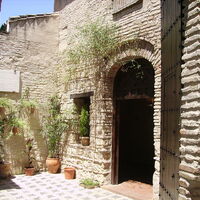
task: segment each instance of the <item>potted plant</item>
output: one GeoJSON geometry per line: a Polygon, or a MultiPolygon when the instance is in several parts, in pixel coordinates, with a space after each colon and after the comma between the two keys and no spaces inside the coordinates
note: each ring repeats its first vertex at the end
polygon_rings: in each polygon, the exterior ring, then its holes
{"type": "Polygon", "coordinates": [[[5,108],[10,108],[11,107],[11,103],[9,99],[5,98],[0,98],[0,113],[3,112],[5,112],[5,108]]]}
{"type": "Polygon", "coordinates": [[[83,178],[80,182],[80,185],[85,188],[88,189],[92,189],[98,187],[99,187],[99,182],[95,180],[88,178],[84,179],[83,178]]]}
{"type": "Polygon", "coordinates": [[[38,105],[38,103],[36,101],[32,100],[28,100],[22,99],[20,102],[21,106],[28,109],[29,111],[30,109],[30,113],[33,114],[34,113],[36,108],[38,105]]]}
{"type": "Polygon", "coordinates": [[[25,126],[25,122],[19,118],[16,117],[14,113],[10,113],[8,119],[8,123],[11,128],[12,131],[14,135],[20,132],[25,126]]]}
{"type": "Polygon", "coordinates": [[[27,155],[28,159],[28,163],[26,167],[25,168],[25,174],[28,176],[33,176],[35,172],[35,169],[33,165],[33,162],[35,159],[33,155],[33,143],[34,139],[32,138],[27,138],[26,141],[25,146],[26,144],[26,148],[25,152],[27,155]]]}
{"type": "Polygon", "coordinates": [[[89,134],[90,130],[89,121],[89,113],[86,108],[86,107],[83,106],[81,110],[80,118],[80,122],[79,131],[81,138],[81,144],[84,146],[88,146],[90,141],[89,134]]]}
{"type": "Polygon", "coordinates": [[[57,96],[59,95],[55,95],[50,98],[49,109],[49,114],[46,121],[45,126],[45,131],[44,131],[47,143],[48,151],[48,157],[46,161],[47,168],[49,173],[57,173],[57,172],[60,167],[60,160],[61,142],[62,136],[68,126],[68,122],[67,124],[66,119],[63,115],[61,111],[61,99],[57,96]]]}

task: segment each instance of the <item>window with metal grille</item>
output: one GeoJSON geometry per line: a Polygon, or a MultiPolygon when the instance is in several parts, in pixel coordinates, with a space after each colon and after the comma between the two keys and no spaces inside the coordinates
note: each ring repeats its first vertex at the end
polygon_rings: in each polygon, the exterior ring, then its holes
{"type": "Polygon", "coordinates": [[[141,1],[142,0],[113,0],[113,9],[114,13],[116,13],[120,11],[133,5],[134,4],[135,4],[141,1]]]}

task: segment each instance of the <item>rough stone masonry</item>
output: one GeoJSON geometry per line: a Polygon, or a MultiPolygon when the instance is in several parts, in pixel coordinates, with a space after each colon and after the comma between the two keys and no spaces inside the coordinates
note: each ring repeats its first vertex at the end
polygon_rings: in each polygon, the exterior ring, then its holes
{"type": "MultiPolygon", "coordinates": [[[[62,95],[63,105],[63,110],[73,104],[73,99],[69,98],[71,94],[80,94],[93,91],[93,96],[90,96],[90,146],[85,147],[75,141],[74,134],[70,135],[70,140],[65,149],[62,163],[63,168],[67,165],[76,167],[78,178],[91,176],[97,179],[101,182],[107,183],[111,182],[112,166],[113,94],[113,87],[115,75],[120,68],[120,61],[132,58],[144,58],[152,63],[155,72],[154,99],[154,125],[155,171],[153,177],[154,199],[159,199],[160,143],[160,121],[161,99],[161,19],[160,1],[154,0],[133,1],[133,5],[130,1],[121,1],[122,6],[116,6],[117,0],[103,0],[99,1],[91,0],[55,0],[55,9],[57,12],[50,14],[21,16],[10,18],[9,23],[9,33],[0,34],[0,69],[13,69],[21,72],[21,94],[0,92],[0,96],[7,96],[15,100],[19,99],[27,87],[29,87],[32,100],[36,99],[43,104],[52,93],[57,92],[62,95]],[[107,64],[104,71],[98,74],[98,78],[92,66],[77,68],[73,80],[66,82],[65,77],[70,74],[71,64],[64,63],[65,57],[65,52],[74,45],[73,40],[74,36],[77,32],[77,28],[100,18],[106,23],[112,22],[119,27],[119,35],[122,41],[130,41],[134,39],[138,41],[137,46],[137,51],[135,51],[135,45],[130,42],[129,47],[114,56],[107,64]]],[[[187,39],[184,41],[183,58],[185,62],[182,66],[182,84],[184,84],[181,109],[182,110],[181,121],[181,144],[180,148],[181,154],[179,199],[183,199],[187,200],[192,199],[196,200],[199,199],[199,183],[200,179],[199,162],[200,147],[199,138],[199,86],[200,82],[199,75],[199,59],[200,55],[199,46],[199,0],[187,1],[186,10],[187,16],[185,23],[186,28],[185,35],[187,39]]],[[[31,128],[31,133],[37,137],[38,156],[37,160],[41,169],[45,169],[45,159],[47,155],[45,147],[39,134],[41,130],[40,124],[36,123],[37,117],[33,119],[36,125],[31,128]]],[[[9,148],[9,152],[10,158],[13,164],[13,173],[21,173],[23,169],[24,160],[21,160],[19,152],[15,152],[16,156],[10,156],[14,154],[14,148],[9,148]]],[[[17,144],[14,138],[10,145],[17,144]]],[[[19,148],[20,141],[18,141],[19,148]]]]}

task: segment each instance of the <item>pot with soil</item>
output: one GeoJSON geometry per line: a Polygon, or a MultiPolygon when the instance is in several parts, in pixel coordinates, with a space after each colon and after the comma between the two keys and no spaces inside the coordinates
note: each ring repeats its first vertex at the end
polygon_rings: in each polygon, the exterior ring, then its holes
{"type": "Polygon", "coordinates": [[[65,179],[74,179],[75,177],[75,168],[71,167],[68,167],[64,168],[64,173],[65,179]]]}
{"type": "Polygon", "coordinates": [[[61,164],[60,159],[58,158],[47,158],[46,161],[46,165],[48,169],[48,172],[51,173],[57,173],[59,168],[60,168],[61,164]]]}
{"type": "Polygon", "coordinates": [[[11,176],[11,163],[0,163],[0,178],[9,178],[7,177],[11,176]]]}
{"type": "Polygon", "coordinates": [[[24,170],[26,176],[33,176],[35,173],[35,168],[33,167],[26,167],[24,170]]]}

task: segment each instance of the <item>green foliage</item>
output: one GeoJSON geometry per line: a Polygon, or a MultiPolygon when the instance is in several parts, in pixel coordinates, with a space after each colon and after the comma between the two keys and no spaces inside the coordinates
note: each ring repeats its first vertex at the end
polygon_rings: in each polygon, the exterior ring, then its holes
{"type": "Polygon", "coordinates": [[[129,70],[130,70],[134,71],[136,76],[135,78],[138,79],[143,79],[144,77],[144,72],[142,66],[136,61],[138,60],[132,60],[124,64],[123,62],[123,67],[120,69],[124,72],[129,72],[129,70]]]}
{"type": "Polygon", "coordinates": [[[49,154],[49,157],[59,157],[60,151],[60,145],[62,137],[63,134],[68,127],[69,126],[66,120],[66,117],[62,114],[61,109],[61,99],[57,96],[59,95],[55,95],[51,97],[49,103],[49,114],[46,121],[45,125],[45,129],[44,131],[47,141],[48,150],[49,154]]]}
{"type": "Polygon", "coordinates": [[[9,108],[11,107],[11,101],[7,98],[0,98],[0,107],[9,108]]]}
{"type": "Polygon", "coordinates": [[[101,62],[106,60],[111,56],[111,52],[116,49],[117,45],[118,46],[119,42],[116,36],[117,34],[117,29],[114,25],[110,24],[104,24],[99,21],[97,21],[89,24],[87,24],[81,28],[80,27],[79,36],[79,41],[75,47],[71,49],[68,53],[69,60],[74,63],[88,63],[93,64],[97,62],[101,62]]]}
{"type": "Polygon", "coordinates": [[[87,188],[90,188],[99,187],[99,182],[95,180],[88,178],[84,179],[83,178],[80,182],[81,185],[87,188]]]}
{"type": "Polygon", "coordinates": [[[22,129],[25,127],[26,123],[21,119],[17,117],[16,116],[14,113],[10,113],[12,114],[9,114],[8,119],[8,124],[10,127],[14,127],[22,129]]]}
{"type": "Polygon", "coordinates": [[[35,108],[39,105],[38,104],[36,101],[32,100],[23,100],[23,98],[20,102],[20,105],[25,108],[35,108]]]}
{"type": "Polygon", "coordinates": [[[8,26],[4,23],[5,24],[2,24],[0,28],[0,32],[2,32],[6,33],[7,27],[8,26]]]}
{"type": "Polygon", "coordinates": [[[80,130],[79,129],[80,133],[80,136],[84,137],[88,137],[89,135],[90,128],[89,125],[89,113],[84,106],[83,108],[82,106],[80,117],[80,128],[79,126],[80,130]]]}
{"type": "Polygon", "coordinates": [[[30,100],[30,88],[26,88],[24,92],[23,96],[19,103],[20,103],[20,108],[35,109],[37,109],[35,108],[39,105],[38,104],[36,101],[32,100],[30,100]]]}

